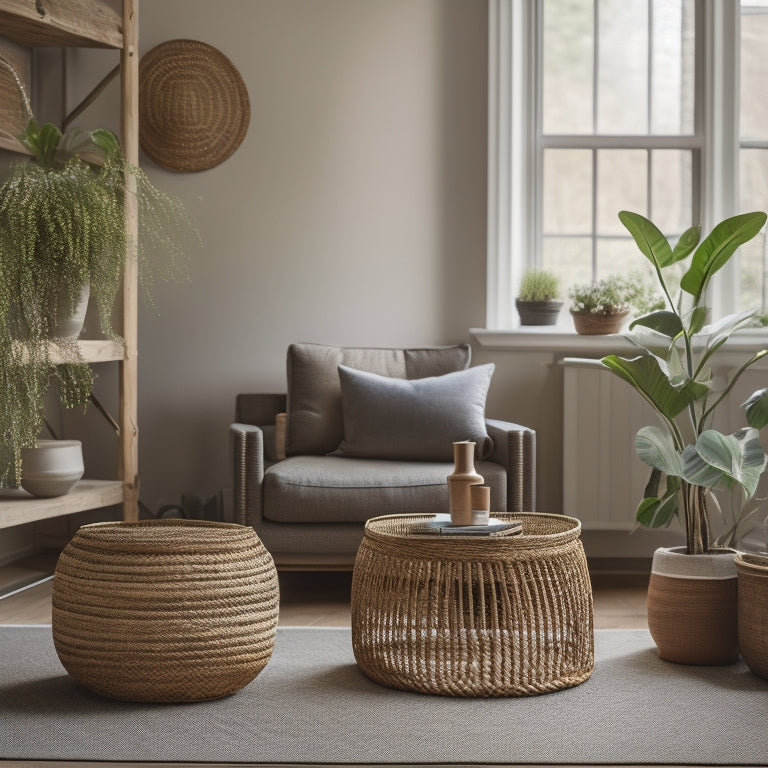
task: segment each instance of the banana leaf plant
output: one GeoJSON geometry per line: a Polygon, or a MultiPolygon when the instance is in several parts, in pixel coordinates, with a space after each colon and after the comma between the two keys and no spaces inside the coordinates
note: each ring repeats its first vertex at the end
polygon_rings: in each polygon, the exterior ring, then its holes
{"type": "Polygon", "coordinates": [[[757,432],[768,423],[768,387],[757,391],[743,403],[746,425],[732,434],[724,434],[713,427],[713,418],[743,373],[768,353],[765,348],[750,356],[717,392],[712,386],[712,358],[734,332],[751,324],[758,310],[730,315],[705,327],[710,309],[705,303],[709,281],[726,264],[739,247],[757,235],[766,223],[766,212],[743,213],[718,223],[702,241],[699,226],[691,227],[681,235],[674,247],[652,222],[637,213],[620,211],[619,219],[632,236],[640,251],[650,261],[666,301],[666,307],[632,321],[628,336],[638,347],[639,355],[629,358],[609,354],[599,362],[633,387],[658,415],[660,424],[642,427],[635,438],[638,457],[651,468],[650,478],[636,513],[638,523],[650,527],[668,526],[675,517],[682,517],[686,535],[686,547],[689,554],[706,553],[713,544],[731,545],[735,541],[738,526],[750,516],[749,503],[754,499],[761,474],[766,469],[766,457],[757,432]],[[733,491],[739,498],[736,511],[720,541],[711,543],[707,501],[717,502],[715,490],[733,491]],[[670,275],[690,258],[675,300],[672,295],[670,275]]]}

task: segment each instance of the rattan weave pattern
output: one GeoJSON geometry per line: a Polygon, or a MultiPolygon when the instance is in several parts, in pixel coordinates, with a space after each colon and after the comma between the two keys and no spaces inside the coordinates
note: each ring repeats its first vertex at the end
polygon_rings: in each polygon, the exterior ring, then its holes
{"type": "Polygon", "coordinates": [[[133,523],[104,523],[82,526],[61,554],[54,574],[52,623],[55,648],[65,669],[86,687],[102,695],[121,700],[163,702],[192,701],[217,698],[234,693],[256,677],[268,661],[273,650],[278,618],[279,594],[277,575],[272,558],[251,527],[191,520],[158,520],[133,523]]]}
{"type": "Polygon", "coordinates": [[[522,520],[523,534],[509,537],[472,537],[409,534],[409,528],[431,516],[395,515],[370,519],[355,563],[352,586],[352,646],[359,666],[368,677],[388,687],[449,696],[524,696],[554,691],[581,683],[591,675],[594,664],[592,592],[577,519],[535,513],[506,515],[494,513],[494,518],[522,520]]]}

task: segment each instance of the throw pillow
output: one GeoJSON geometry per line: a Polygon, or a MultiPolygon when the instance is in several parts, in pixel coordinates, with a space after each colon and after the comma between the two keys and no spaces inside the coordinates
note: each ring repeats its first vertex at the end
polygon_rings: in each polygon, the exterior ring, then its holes
{"type": "Polygon", "coordinates": [[[338,365],[342,365],[387,376],[414,379],[435,376],[468,368],[470,360],[470,347],[466,344],[452,346],[397,349],[393,348],[359,348],[303,343],[289,345],[287,359],[287,376],[288,384],[286,454],[291,455],[315,454],[323,455],[335,450],[344,438],[338,365]]]}
{"type": "Polygon", "coordinates": [[[485,403],[494,367],[492,363],[442,375],[412,380],[388,377],[339,365],[344,435],[338,452],[350,457],[416,461],[452,461],[454,441],[470,440],[476,443],[476,458],[485,459],[492,453],[493,445],[485,427],[485,403]]]}

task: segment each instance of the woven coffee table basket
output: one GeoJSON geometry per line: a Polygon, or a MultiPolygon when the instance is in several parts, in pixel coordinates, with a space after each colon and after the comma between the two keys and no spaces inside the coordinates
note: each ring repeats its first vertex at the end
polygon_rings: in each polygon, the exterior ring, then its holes
{"type": "Polygon", "coordinates": [[[232,694],[254,679],[267,663],[273,651],[278,618],[279,588],[273,559],[251,528],[232,524],[187,520],[156,520],[133,523],[102,523],[82,526],[60,556],[54,576],[52,622],[54,646],[63,665],[72,677],[94,692],[114,699],[151,702],[180,702],[213,699],[232,694]]]}
{"type": "Polygon", "coordinates": [[[360,669],[372,680],[393,688],[450,696],[524,696],[554,691],[582,683],[591,675],[594,664],[592,593],[578,520],[555,514],[493,514],[501,520],[522,520],[522,534],[516,536],[484,537],[413,534],[413,527],[430,519],[430,515],[395,515],[369,519],[354,567],[352,590],[353,649],[360,669]]]}

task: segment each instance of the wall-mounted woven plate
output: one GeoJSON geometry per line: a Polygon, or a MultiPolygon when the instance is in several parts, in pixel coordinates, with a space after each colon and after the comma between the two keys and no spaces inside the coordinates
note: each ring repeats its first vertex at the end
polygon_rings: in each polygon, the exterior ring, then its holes
{"type": "Polygon", "coordinates": [[[232,155],[244,139],[250,121],[250,104],[246,86],[239,72],[228,58],[213,46],[196,40],[178,39],[159,44],[143,56],[139,68],[139,106],[140,144],[145,153],[158,164],[172,170],[187,172],[206,170],[219,164],[232,155]]]}

